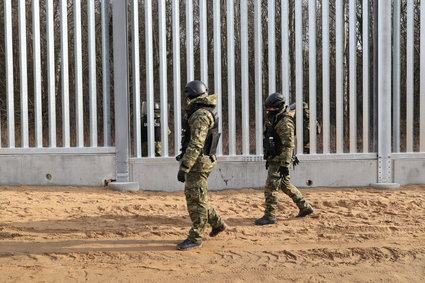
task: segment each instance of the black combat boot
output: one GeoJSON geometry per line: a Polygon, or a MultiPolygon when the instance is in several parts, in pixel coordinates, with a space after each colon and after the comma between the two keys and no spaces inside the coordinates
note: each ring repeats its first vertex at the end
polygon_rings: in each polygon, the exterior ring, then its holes
{"type": "Polygon", "coordinates": [[[218,235],[218,234],[222,232],[227,228],[227,224],[223,222],[224,223],[216,228],[213,228],[209,235],[210,237],[214,237],[218,235]]]}
{"type": "Polygon", "coordinates": [[[177,249],[182,250],[187,250],[199,247],[203,246],[202,245],[202,243],[195,243],[193,242],[188,238],[182,242],[178,244],[177,245],[177,249]]]}
{"type": "Polygon", "coordinates": [[[276,224],[276,220],[275,218],[271,218],[269,217],[264,215],[264,216],[256,220],[255,223],[257,225],[263,225],[276,224]]]}
{"type": "Polygon", "coordinates": [[[295,217],[301,218],[313,213],[314,211],[312,207],[310,207],[304,210],[300,210],[297,216],[295,217]]]}

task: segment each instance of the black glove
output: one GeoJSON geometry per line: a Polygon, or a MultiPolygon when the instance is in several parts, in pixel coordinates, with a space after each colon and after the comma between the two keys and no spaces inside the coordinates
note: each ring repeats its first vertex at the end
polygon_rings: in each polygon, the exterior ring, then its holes
{"type": "Polygon", "coordinates": [[[184,154],[182,153],[181,153],[174,158],[178,161],[180,161],[182,159],[184,154]]]}
{"type": "Polygon", "coordinates": [[[185,177],[186,173],[184,171],[180,170],[179,170],[177,176],[178,181],[182,182],[183,184],[185,181],[185,177]]]}
{"type": "Polygon", "coordinates": [[[266,160],[265,167],[267,171],[269,167],[269,162],[267,161],[266,160]]]}
{"type": "Polygon", "coordinates": [[[296,155],[292,157],[294,158],[293,159],[292,164],[295,169],[295,165],[296,167],[300,162],[296,155]]]}
{"type": "Polygon", "coordinates": [[[284,178],[288,176],[289,175],[289,171],[288,167],[284,166],[280,166],[278,171],[279,171],[281,179],[282,178],[284,178]]]}

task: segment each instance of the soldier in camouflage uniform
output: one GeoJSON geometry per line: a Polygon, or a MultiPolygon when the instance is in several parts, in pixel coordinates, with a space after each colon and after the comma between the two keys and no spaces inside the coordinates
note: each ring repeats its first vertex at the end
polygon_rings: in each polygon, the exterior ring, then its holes
{"type": "Polygon", "coordinates": [[[175,158],[180,161],[180,165],[177,177],[179,182],[185,182],[185,188],[184,190],[187,203],[187,207],[192,223],[188,238],[176,246],[179,250],[185,250],[201,246],[205,227],[207,223],[211,225],[212,229],[209,236],[213,237],[225,230],[227,226],[218,214],[215,209],[211,208],[207,197],[208,177],[217,162],[215,153],[220,135],[218,132],[218,119],[215,110],[217,95],[208,95],[207,88],[203,82],[195,80],[188,83],[185,88],[185,95],[187,100],[186,111],[186,115],[183,121],[181,154],[175,158]]]}
{"type": "MultiPolygon", "coordinates": [[[[154,142],[155,156],[161,156],[162,152],[161,133],[161,120],[160,107],[158,102],[154,102],[154,142]]],[[[147,116],[148,115],[144,114],[142,120],[142,156],[147,156],[148,154],[148,147],[147,134],[148,130],[147,123],[147,116]]]]}
{"type": "Polygon", "coordinates": [[[265,209],[264,216],[255,221],[256,225],[276,224],[276,212],[278,204],[277,196],[279,188],[292,199],[299,209],[298,217],[304,217],[314,212],[313,209],[306,199],[302,195],[300,191],[290,182],[289,168],[293,160],[293,153],[295,145],[295,125],[293,120],[294,116],[294,112],[289,112],[285,106],[285,101],[283,95],[279,93],[273,93],[266,99],[265,104],[268,117],[265,134],[264,143],[264,150],[266,162],[266,169],[268,169],[268,175],[265,187],[265,209]]]}
{"type": "MultiPolygon", "coordinates": [[[[302,152],[309,154],[310,152],[310,110],[308,104],[305,102],[303,102],[303,125],[304,129],[303,134],[303,143],[304,151],[302,152]]],[[[296,103],[292,103],[287,111],[287,115],[292,117],[292,119],[295,124],[296,112],[296,103]]],[[[321,126],[318,120],[315,121],[316,127],[316,133],[319,134],[321,133],[321,126]]]]}

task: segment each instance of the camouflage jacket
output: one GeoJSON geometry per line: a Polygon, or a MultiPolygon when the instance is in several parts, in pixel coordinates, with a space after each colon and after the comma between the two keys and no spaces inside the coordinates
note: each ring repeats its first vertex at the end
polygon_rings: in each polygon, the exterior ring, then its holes
{"type": "Polygon", "coordinates": [[[190,141],[182,158],[180,161],[180,170],[181,170],[187,173],[191,171],[211,171],[216,163],[215,158],[210,158],[210,156],[202,154],[206,139],[209,130],[213,128],[215,119],[212,113],[208,110],[200,108],[198,107],[204,106],[215,107],[217,103],[217,95],[205,95],[205,94],[191,100],[185,108],[188,113],[198,108],[190,117],[188,121],[190,128],[190,141]]]}
{"type": "MultiPolygon", "coordinates": [[[[310,153],[310,110],[308,104],[305,102],[303,102],[303,116],[302,114],[303,120],[303,149],[304,153],[310,153]]],[[[292,103],[288,108],[287,116],[288,114],[293,120],[295,124],[296,110],[296,103],[292,103]]],[[[316,133],[320,135],[322,127],[318,120],[315,121],[316,127],[316,133]]]]}
{"type": "Polygon", "coordinates": [[[280,163],[280,166],[284,166],[288,167],[292,163],[293,153],[295,146],[295,125],[293,120],[294,116],[290,116],[295,113],[287,112],[285,107],[277,116],[278,121],[276,123],[274,128],[276,132],[280,139],[282,145],[278,155],[271,157],[267,159],[269,162],[273,162],[280,163]]]}

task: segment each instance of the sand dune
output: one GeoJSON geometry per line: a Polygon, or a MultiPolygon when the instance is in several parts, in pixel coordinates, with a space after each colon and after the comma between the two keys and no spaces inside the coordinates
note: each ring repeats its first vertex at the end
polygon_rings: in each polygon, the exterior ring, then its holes
{"type": "Polygon", "coordinates": [[[394,191],[382,191],[369,188],[355,189],[330,189],[326,188],[306,189],[302,191],[316,209],[314,214],[304,219],[294,219],[297,210],[288,197],[281,193],[278,216],[278,224],[261,227],[253,225],[253,221],[262,215],[263,205],[263,191],[250,189],[210,192],[211,201],[229,225],[229,229],[215,238],[209,238],[206,234],[203,248],[184,252],[177,251],[174,246],[186,237],[190,224],[186,210],[183,192],[170,193],[141,191],[137,192],[115,192],[105,188],[69,187],[15,187],[1,186],[0,191],[0,282],[200,282],[386,282],[425,282],[425,186],[406,186],[394,191]]]}

